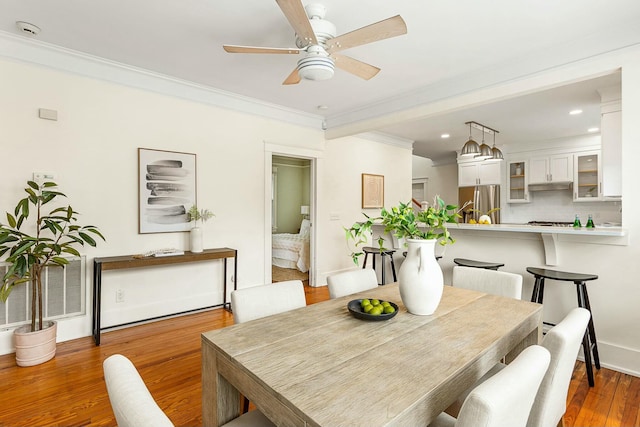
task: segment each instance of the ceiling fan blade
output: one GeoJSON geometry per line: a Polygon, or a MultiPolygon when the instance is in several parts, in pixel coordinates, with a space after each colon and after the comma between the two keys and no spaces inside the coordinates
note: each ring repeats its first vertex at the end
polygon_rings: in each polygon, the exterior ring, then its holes
{"type": "Polygon", "coordinates": [[[327,52],[331,53],[377,41],[406,34],[407,30],[406,23],[399,14],[395,16],[361,28],[336,37],[327,41],[327,52]]]}
{"type": "Polygon", "coordinates": [[[249,46],[227,45],[223,45],[224,50],[229,53],[248,53],[271,54],[298,54],[300,51],[300,49],[294,48],[278,48],[256,47],[249,46]]]}
{"type": "Polygon", "coordinates": [[[363,79],[368,80],[374,77],[380,70],[380,68],[371,65],[347,56],[336,54],[331,55],[335,62],[335,66],[341,69],[357,76],[363,79]]]}
{"type": "Polygon", "coordinates": [[[276,1],[287,19],[299,38],[307,41],[307,44],[318,44],[315,34],[307,16],[307,15],[301,0],[276,0],[276,1]]]}
{"type": "Polygon", "coordinates": [[[301,78],[296,67],[292,72],[285,80],[282,84],[284,85],[288,85],[297,84],[301,81],[301,78]]]}

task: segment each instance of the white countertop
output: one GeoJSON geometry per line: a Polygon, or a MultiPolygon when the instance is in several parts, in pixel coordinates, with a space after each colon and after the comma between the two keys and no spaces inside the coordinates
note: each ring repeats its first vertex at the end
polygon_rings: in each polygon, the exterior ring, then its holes
{"type": "Polygon", "coordinates": [[[450,230],[460,229],[465,230],[493,231],[512,232],[540,233],[547,234],[587,235],[596,236],[613,236],[620,237],[627,235],[627,230],[620,227],[616,227],[596,226],[596,228],[589,228],[583,227],[576,229],[572,227],[552,226],[535,226],[524,224],[474,224],[461,223],[449,226],[450,230]]]}

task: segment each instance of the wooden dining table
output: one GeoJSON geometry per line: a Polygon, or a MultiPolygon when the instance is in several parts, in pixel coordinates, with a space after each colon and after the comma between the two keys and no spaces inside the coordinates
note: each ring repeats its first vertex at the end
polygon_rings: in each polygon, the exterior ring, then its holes
{"type": "Polygon", "coordinates": [[[446,286],[440,304],[433,315],[423,316],[410,314],[401,302],[397,282],[374,289],[202,334],[202,393],[203,425],[219,426],[238,416],[240,412],[241,395],[247,396],[252,403],[278,426],[425,426],[503,357],[512,358],[524,348],[540,341],[542,305],[534,303],[446,286]],[[348,301],[366,297],[395,302],[399,309],[393,318],[383,321],[369,321],[356,318],[347,310],[348,301]]]}

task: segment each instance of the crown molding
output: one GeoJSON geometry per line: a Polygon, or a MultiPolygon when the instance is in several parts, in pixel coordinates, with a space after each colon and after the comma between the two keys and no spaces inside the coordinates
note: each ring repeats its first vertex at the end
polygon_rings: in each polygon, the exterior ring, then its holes
{"type": "Polygon", "coordinates": [[[300,126],[322,130],[324,117],[306,113],[206,86],[117,62],[43,42],[16,35],[0,30],[0,57],[21,62],[35,64],[53,69],[122,85],[136,88],[223,108],[276,120],[300,126]]]}
{"type": "Polygon", "coordinates": [[[410,150],[413,150],[414,141],[409,139],[399,137],[391,135],[381,132],[365,132],[353,136],[372,141],[381,143],[398,147],[410,150]]]}

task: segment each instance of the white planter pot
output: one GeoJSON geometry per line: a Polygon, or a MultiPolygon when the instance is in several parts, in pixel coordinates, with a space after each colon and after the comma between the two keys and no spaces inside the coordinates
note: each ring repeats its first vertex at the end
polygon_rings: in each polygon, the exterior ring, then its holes
{"type": "Polygon", "coordinates": [[[443,291],[443,273],[435,257],[435,246],[437,239],[421,240],[407,239],[408,249],[406,258],[400,268],[398,278],[400,295],[403,303],[410,313],[418,315],[431,315],[437,308],[441,299],[443,291]]]}
{"type": "Polygon", "coordinates": [[[14,335],[16,351],[16,364],[23,367],[38,365],[51,359],[55,356],[56,350],[57,322],[53,321],[44,321],[45,328],[39,331],[31,332],[30,325],[22,326],[18,328],[14,331],[14,335]]]}
{"type": "Polygon", "coordinates": [[[196,253],[203,252],[203,240],[202,229],[198,227],[193,227],[190,232],[190,246],[191,252],[196,253]]]}

